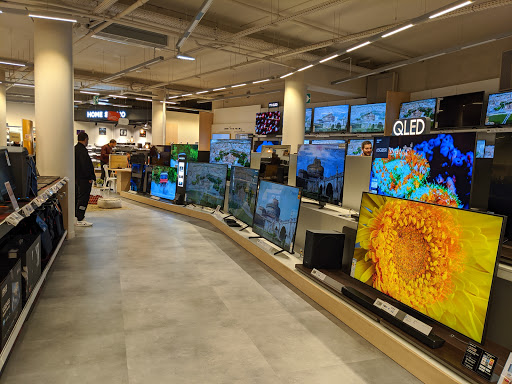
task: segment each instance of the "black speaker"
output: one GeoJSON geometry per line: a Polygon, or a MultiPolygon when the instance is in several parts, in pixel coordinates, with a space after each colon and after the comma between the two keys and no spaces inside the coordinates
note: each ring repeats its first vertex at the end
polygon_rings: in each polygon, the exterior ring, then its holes
{"type": "Polygon", "coordinates": [[[308,268],[327,269],[341,269],[344,246],[345,234],[335,231],[311,230],[306,231],[305,247],[303,265],[308,268]]]}

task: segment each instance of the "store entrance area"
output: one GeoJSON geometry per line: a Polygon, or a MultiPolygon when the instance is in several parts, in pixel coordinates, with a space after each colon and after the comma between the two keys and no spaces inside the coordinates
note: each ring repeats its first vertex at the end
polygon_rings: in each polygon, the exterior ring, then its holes
{"type": "Polygon", "coordinates": [[[90,228],[77,228],[76,238],[66,242],[54,264],[40,298],[24,326],[0,380],[0,384],[19,383],[152,383],[420,383],[417,379],[345,325],[314,303],[210,224],[191,218],[124,201],[122,210],[90,211],[86,217],[95,224],[90,228]]]}

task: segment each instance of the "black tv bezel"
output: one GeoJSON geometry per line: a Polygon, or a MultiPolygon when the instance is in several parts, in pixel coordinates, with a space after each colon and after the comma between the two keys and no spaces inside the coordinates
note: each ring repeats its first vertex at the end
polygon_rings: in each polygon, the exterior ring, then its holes
{"type": "Polygon", "coordinates": [[[231,171],[230,184],[228,196],[228,213],[232,215],[237,219],[241,221],[247,225],[252,227],[254,219],[254,216],[256,208],[257,198],[259,186],[259,170],[246,167],[236,166],[232,166],[231,171]],[[257,176],[256,186],[255,190],[254,199],[254,208],[252,214],[252,219],[250,223],[245,221],[236,215],[230,208],[229,203],[231,200],[231,190],[233,183],[234,175],[236,171],[233,171],[238,168],[242,169],[245,171],[253,171],[257,176]]]}
{"type": "Polygon", "coordinates": [[[437,115],[439,103],[439,99],[437,98],[426,98],[428,99],[423,99],[412,101],[406,102],[402,102],[400,105],[399,118],[402,119],[400,116],[402,112],[402,107],[407,104],[420,102],[430,100],[435,100],[434,113],[434,117],[431,122],[431,129],[434,129],[435,125],[437,121],[437,115]]]}
{"type": "Polygon", "coordinates": [[[257,112],[256,114],[255,129],[255,135],[262,136],[273,136],[278,135],[282,132],[283,120],[283,112],[278,110],[279,111],[267,112],[257,112]],[[278,129],[276,131],[268,133],[259,133],[257,129],[257,123],[258,115],[273,113],[277,112],[280,114],[279,125],[278,129]]]}
{"type": "MultiPolygon", "coordinates": [[[[299,187],[297,188],[302,188],[302,197],[323,203],[335,206],[341,206],[343,201],[343,194],[345,185],[345,167],[346,163],[347,151],[346,141],[345,139],[345,144],[341,144],[341,142],[339,145],[343,145],[346,147],[344,148],[339,148],[338,146],[338,149],[343,149],[345,152],[344,156],[343,179],[343,183],[341,192],[342,194],[340,201],[340,205],[335,204],[327,201],[321,201],[321,200],[317,198],[313,198],[308,196],[304,196],[304,189],[303,187],[299,187]]],[[[316,144],[310,143],[312,144],[299,144],[297,150],[297,165],[298,163],[299,153],[301,148],[304,146],[325,145],[336,145],[338,144],[316,144]]],[[[297,166],[295,177],[297,178],[298,177],[299,167],[297,166]]]]}
{"type": "Polygon", "coordinates": [[[490,96],[505,94],[510,94],[512,101],[512,89],[511,91],[507,91],[489,94],[488,101],[485,112],[486,114],[484,120],[484,126],[487,127],[507,127],[512,126],[512,120],[511,118],[511,122],[506,124],[494,124],[492,125],[486,124],[486,121],[488,116],[489,100],[492,97],[490,96]]]}
{"type": "MultiPolygon", "coordinates": [[[[255,213],[257,209],[261,183],[267,183],[274,184],[278,185],[282,187],[296,188],[299,190],[300,198],[299,206],[297,214],[297,220],[291,246],[291,250],[284,249],[279,245],[254,230],[256,227],[252,225],[252,231],[266,240],[283,250],[292,254],[294,253],[294,249],[298,224],[302,202],[302,188],[274,182],[266,180],[260,180],[258,184],[258,193],[256,199],[255,213]]],[[[254,217],[253,219],[253,223],[254,225],[254,217]]]]}
{"type": "Polygon", "coordinates": [[[438,131],[448,130],[455,129],[463,129],[473,127],[477,127],[481,126],[482,122],[482,116],[484,111],[483,104],[484,106],[485,91],[477,91],[475,92],[469,92],[461,94],[451,95],[439,97],[438,98],[436,117],[436,123],[434,126],[433,130],[438,131]],[[439,126],[439,117],[441,104],[445,98],[452,98],[470,95],[475,95],[478,94],[482,96],[482,107],[480,112],[480,116],[479,123],[474,125],[446,126],[439,126]]]}
{"type": "Polygon", "coordinates": [[[335,105],[329,106],[324,106],[312,108],[313,110],[312,112],[311,129],[310,133],[329,134],[339,134],[348,133],[350,124],[351,106],[348,104],[339,104],[335,105]],[[315,113],[317,109],[330,108],[338,107],[340,106],[347,106],[347,122],[345,126],[340,130],[317,131],[316,132],[315,125],[315,113]]]}
{"type": "MultiPolygon", "coordinates": [[[[151,183],[150,184],[152,183],[152,177],[156,167],[163,167],[176,170],[176,168],[169,165],[170,166],[164,165],[153,165],[151,171],[150,179],[151,183]]],[[[167,197],[160,196],[155,194],[153,194],[153,188],[151,188],[150,191],[150,196],[154,196],[157,197],[171,201],[174,200],[167,197]]],[[[176,190],[175,192],[175,196],[174,199],[176,196],[176,190]]]]}
{"type": "Polygon", "coordinates": [[[311,109],[311,121],[309,127],[306,126],[306,122],[305,125],[305,134],[311,134],[313,131],[314,113],[314,109],[316,108],[311,107],[307,108],[306,107],[305,117],[308,109],[311,109]]]}
{"type": "Polygon", "coordinates": [[[249,146],[248,156],[249,166],[247,167],[250,167],[251,158],[253,142],[252,139],[211,139],[210,142],[210,151],[209,164],[216,164],[227,165],[229,170],[233,165],[234,167],[234,164],[226,163],[222,163],[212,162],[211,154],[212,154],[211,148],[212,146],[212,142],[215,141],[229,140],[230,141],[245,141],[251,144],[249,146]]]}
{"type": "Polygon", "coordinates": [[[382,104],[386,106],[386,113],[387,111],[387,105],[386,101],[381,103],[376,103],[364,104],[354,105],[350,106],[350,111],[349,128],[349,132],[355,134],[373,134],[384,133],[385,131],[385,125],[384,123],[382,131],[375,131],[367,132],[369,131],[358,132],[354,132],[352,126],[352,109],[355,107],[375,105],[382,105],[382,104]]]}
{"type": "MultiPolygon", "coordinates": [[[[367,284],[345,272],[343,272],[356,282],[372,289],[399,304],[400,307],[410,310],[413,315],[418,317],[427,319],[463,337],[476,342],[481,345],[485,344],[489,314],[492,302],[492,298],[494,291],[494,284],[499,267],[499,261],[501,253],[502,241],[506,225],[507,217],[502,215],[480,212],[479,211],[465,210],[471,213],[498,217],[502,218],[501,230],[496,255],[494,268],[489,291],[489,297],[481,340],[477,341],[468,336],[463,334],[458,331],[419,311],[377,289],[372,286],[367,284]]],[[[450,209],[457,209],[459,208],[445,206],[429,203],[388,196],[384,196],[369,192],[363,192],[361,200],[360,210],[361,212],[363,198],[364,194],[379,196],[393,199],[410,201],[414,203],[432,205],[439,207],[450,209]]],[[[356,233],[356,245],[357,243],[357,235],[360,225],[358,221],[358,225],[356,233]]]]}
{"type": "Polygon", "coordinates": [[[216,209],[216,207],[214,207],[206,205],[202,205],[197,202],[193,201],[190,200],[188,194],[187,187],[190,179],[188,175],[190,171],[190,166],[194,167],[199,166],[212,166],[225,167],[226,169],[226,176],[224,179],[224,193],[222,199],[222,204],[220,204],[222,210],[225,204],[226,194],[227,174],[229,169],[227,164],[208,163],[190,162],[192,163],[188,163],[187,170],[187,182],[185,186],[185,199],[186,203],[191,204],[195,204],[206,207],[214,209],[216,209]]]}

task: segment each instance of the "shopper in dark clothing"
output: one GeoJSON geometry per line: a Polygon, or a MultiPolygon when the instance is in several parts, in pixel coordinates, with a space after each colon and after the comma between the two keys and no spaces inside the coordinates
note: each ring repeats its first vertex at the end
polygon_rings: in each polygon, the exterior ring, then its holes
{"type": "Polygon", "coordinates": [[[75,146],[75,215],[77,220],[75,225],[85,227],[92,226],[92,224],[84,220],[84,218],[88,203],[93,183],[95,182],[96,178],[93,165],[87,149],[88,141],[88,136],[85,132],[81,132],[78,136],[78,142],[75,146]]]}
{"type": "Polygon", "coordinates": [[[101,151],[100,157],[101,169],[101,177],[105,182],[105,176],[106,176],[105,172],[104,167],[105,164],[109,164],[109,155],[113,152],[113,148],[117,145],[116,140],[112,139],[111,139],[109,143],[102,146],[101,151]]]}

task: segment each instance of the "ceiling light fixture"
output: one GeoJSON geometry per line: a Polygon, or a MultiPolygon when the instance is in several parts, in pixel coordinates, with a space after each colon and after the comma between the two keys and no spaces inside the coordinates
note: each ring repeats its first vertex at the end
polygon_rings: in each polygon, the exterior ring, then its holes
{"type": "Polygon", "coordinates": [[[282,76],[279,77],[282,78],[280,79],[285,78],[294,74],[294,72],[292,72],[287,74],[286,74],[282,76]]]}
{"type": "Polygon", "coordinates": [[[76,19],[66,18],[51,16],[42,15],[38,14],[29,14],[28,16],[32,18],[48,19],[49,20],[61,21],[75,23],[78,21],[76,19]]]}
{"type": "Polygon", "coordinates": [[[415,25],[413,24],[409,24],[400,28],[385,34],[380,37],[385,38],[393,35],[406,30],[413,27],[415,25]]]}
{"type": "Polygon", "coordinates": [[[469,5],[473,3],[473,1],[466,1],[462,3],[439,12],[433,15],[429,16],[430,19],[433,19],[451,12],[461,8],[469,5]]]}
{"type": "Polygon", "coordinates": [[[331,56],[324,59],[319,62],[319,63],[323,63],[333,59],[339,56],[339,54],[335,54],[331,56]]]}
{"type": "Polygon", "coordinates": [[[176,56],[177,59],[190,61],[194,61],[197,60],[193,57],[183,54],[179,52],[178,53],[176,56]]]}
{"type": "Polygon", "coordinates": [[[196,92],[196,94],[203,94],[208,92],[210,92],[206,90],[204,91],[196,92]]]}
{"type": "Polygon", "coordinates": [[[227,89],[225,88],[227,87],[223,87],[219,88],[213,89],[213,91],[218,91],[227,89]]]}
{"type": "Polygon", "coordinates": [[[253,81],[253,84],[256,84],[270,81],[270,79],[265,79],[263,80],[253,81]]]}
{"type": "Polygon", "coordinates": [[[153,101],[152,99],[142,98],[136,98],[136,100],[141,101],[151,102],[153,101]]]}
{"type": "Polygon", "coordinates": [[[303,71],[310,68],[314,66],[315,65],[311,64],[309,65],[308,65],[304,67],[297,70],[298,72],[303,71]]]}
{"type": "Polygon", "coordinates": [[[247,85],[246,83],[241,83],[243,84],[239,84],[231,86],[233,88],[241,87],[247,85]]]}
{"type": "Polygon", "coordinates": [[[168,97],[168,99],[174,99],[179,97],[181,96],[172,96],[168,97]]]}
{"type": "Polygon", "coordinates": [[[31,88],[35,88],[35,85],[29,84],[18,83],[14,83],[13,86],[18,87],[24,87],[31,88]]]}
{"type": "Polygon", "coordinates": [[[171,104],[175,105],[179,103],[175,102],[167,101],[159,101],[162,103],[167,104],[171,104]]]}
{"type": "Polygon", "coordinates": [[[26,64],[18,62],[16,62],[8,60],[0,59],[0,64],[16,66],[25,67],[26,65],[26,64]]]}
{"type": "Polygon", "coordinates": [[[109,95],[109,97],[115,98],[126,99],[128,98],[126,96],[116,95],[109,95]]]}
{"type": "Polygon", "coordinates": [[[368,45],[371,44],[371,41],[367,41],[361,44],[346,50],[347,54],[349,52],[351,52],[358,49],[368,45]]]}
{"type": "Polygon", "coordinates": [[[182,97],[186,97],[194,95],[191,93],[187,93],[189,94],[184,94],[180,96],[182,97]]]}
{"type": "Polygon", "coordinates": [[[85,94],[96,95],[100,95],[100,93],[88,91],[80,91],[80,93],[85,94]]]}

